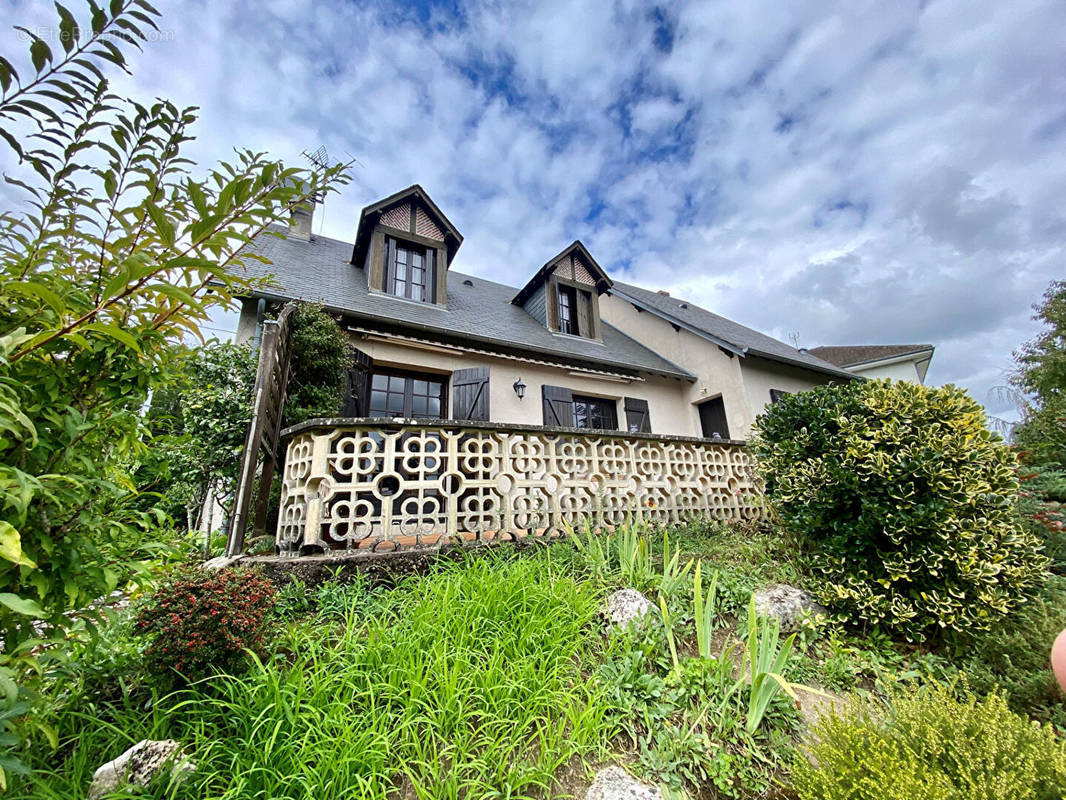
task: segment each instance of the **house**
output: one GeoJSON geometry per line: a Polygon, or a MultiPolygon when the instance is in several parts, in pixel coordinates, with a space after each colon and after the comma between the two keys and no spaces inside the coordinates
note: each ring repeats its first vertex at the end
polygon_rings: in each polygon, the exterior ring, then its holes
{"type": "Polygon", "coordinates": [[[237,336],[239,342],[254,336],[260,300],[310,299],[340,314],[360,355],[345,416],[435,418],[572,428],[611,429],[695,437],[744,439],[762,408],[780,394],[855,376],[835,365],[679,299],[613,280],[580,241],[575,241],[534,270],[523,287],[512,287],[452,268],[463,237],[422,188],[415,185],[362,209],[353,244],[311,234],[311,211],[299,210],[284,237],[261,237],[253,247],[272,264],[250,263],[248,268],[272,279],[273,286],[244,301],[237,336]]]}
{"type": "Polygon", "coordinates": [[[250,247],[272,263],[248,262],[250,275],[270,279],[269,285],[243,301],[237,341],[257,336],[269,303],[296,299],[317,302],[339,315],[356,351],[344,407],[336,419],[308,421],[284,432],[285,464],[277,547],[286,553],[342,548],[392,549],[438,545],[448,540],[483,541],[530,535],[554,535],[585,518],[599,525],[617,525],[629,515],[666,524],[699,512],[732,519],[762,513],[743,441],[760,411],[779,396],[831,381],[855,380],[851,372],[677,298],[615,281],[579,240],[549,258],[518,288],[459,271],[455,264],[464,236],[417,184],[362,209],[352,243],[311,234],[313,207],[294,210],[290,227],[258,238],[250,247]]]}
{"type": "Polygon", "coordinates": [[[899,345],[873,345],[825,346],[809,349],[810,354],[864,378],[900,380],[923,384],[934,352],[934,346],[930,344],[903,344],[899,345]]]}

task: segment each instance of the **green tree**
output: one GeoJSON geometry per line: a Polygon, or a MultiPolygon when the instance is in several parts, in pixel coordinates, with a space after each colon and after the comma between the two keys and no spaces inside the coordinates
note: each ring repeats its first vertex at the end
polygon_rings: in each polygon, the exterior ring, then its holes
{"type": "Polygon", "coordinates": [[[166,488],[167,500],[179,502],[184,510],[188,529],[198,529],[205,500],[212,495],[229,515],[232,510],[231,499],[251,414],[251,403],[257,364],[256,355],[250,344],[238,345],[216,342],[194,353],[181,377],[179,388],[170,390],[161,405],[167,406],[171,422],[165,434],[157,437],[169,466],[170,480],[166,488]]]}
{"type": "MultiPolygon", "coordinates": [[[[169,379],[185,349],[181,343],[198,332],[210,309],[254,288],[242,275],[243,246],[307,197],[329,191],[346,178],[345,165],[308,173],[243,149],[199,179],[182,153],[197,113],[161,99],[149,106],[112,94],[102,69],[126,66],[123,48],[144,38],[158,14],[146,0],[116,0],[103,9],[91,1],[84,29],[68,10],[58,5],[60,53],[29,31],[29,65],[19,67],[0,57],[0,134],[20,160],[19,171],[5,180],[25,194],[24,206],[0,214],[0,516],[0,634],[7,659],[33,634],[32,616],[62,627],[67,609],[82,606],[112,588],[121,574],[123,554],[111,544],[132,527],[153,525],[153,516],[138,505],[128,466],[147,445],[143,409],[150,391],[169,379]]],[[[12,693],[11,672],[0,672],[1,687],[12,693]]]]}
{"type": "Polygon", "coordinates": [[[344,393],[346,372],[352,360],[351,347],[336,320],[316,304],[299,303],[292,320],[291,361],[290,374],[284,419],[286,425],[292,425],[311,418],[335,416],[339,410],[344,393]]]}
{"type": "Polygon", "coordinates": [[[1015,355],[1019,368],[1013,384],[1030,399],[1024,410],[1023,423],[1015,428],[1014,441],[1024,453],[1027,461],[1066,470],[1066,281],[1055,281],[1047,290],[1041,303],[1035,307],[1036,317],[1048,327],[1015,355]]]}

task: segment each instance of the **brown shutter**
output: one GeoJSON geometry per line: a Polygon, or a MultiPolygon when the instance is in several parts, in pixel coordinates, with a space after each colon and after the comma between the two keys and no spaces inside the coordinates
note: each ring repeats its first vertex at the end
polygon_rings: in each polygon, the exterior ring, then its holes
{"type": "Polygon", "coordinates": [[[573,427],[573,403],[572,392],[569,388],[544,385],[542,389],[543,399],[543,410],[544,426],[549,427],[573,427]]]}
{"type": "Polygon", "coordinates": [[[427,248],[425,252],[425,290],[427,297],[427,302],[436,303],[437,299],[436,251],[436,248],[427,248]]]}
{"type": "Polygon", "coordinates": [[[477,367],[453,372],[451,377],[452,395],[452,419],[472,421],[489,421],[489,367],[477,367]]]}
{"type": "Polygon", "coordinates": [[[558,287],[554,279],[549,278],[546,283],[547,328],[555,331],[559,330],[559,302],[558,287]]]}
{"type": "Polygon", "coordinates": [[[345,387],[340,415],[347,417],[363,417],[368,416],[370,379],[373,363],[372,358],[356,348],[352,348],[352,362],[346,374],[345,387]]]}
{"type": "Polygon", "coordinates": [[[591,296],[589,292],[582,290],[578,290],[574,293],[577,295],[578,303],[577,317],[578,321],[578,335],[588,338],[594,338],[594,331],[592,319],[591,302],[591,296]]]}
{"type": "Polygon", "coordinates": [[[391,285],[393,275],[395,271],[396,259],[397,240],[392,237],[386,237],[386,257],[383,272],[383,282],[381,290],[392,294],[393,289],[391,285]]]}
{"type": "Polygon", "coordinates": [[[651,433],[649,409],[648,402],[643,399],[626,397],[624,400],[624,405],[626,416],[627,430],[631,432],[651,433]]]}

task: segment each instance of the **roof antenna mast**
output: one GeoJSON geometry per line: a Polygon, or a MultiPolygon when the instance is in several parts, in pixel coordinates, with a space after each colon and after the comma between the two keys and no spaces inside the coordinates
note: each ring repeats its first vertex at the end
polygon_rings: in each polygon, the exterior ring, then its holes
{"type": "MultiPolygon", "coordinates": [[[[330,167],[328,154],[325,146],[320,146],[313,151],[304,150],[301,154],[312,166],[315,171],[324,171],[330,167]]],[[[324,219],[324,208],[325,192],[318,192],[309,199],[321,208],[321,212],[319,215],[319,233],[321,233],[324,219]]]]}

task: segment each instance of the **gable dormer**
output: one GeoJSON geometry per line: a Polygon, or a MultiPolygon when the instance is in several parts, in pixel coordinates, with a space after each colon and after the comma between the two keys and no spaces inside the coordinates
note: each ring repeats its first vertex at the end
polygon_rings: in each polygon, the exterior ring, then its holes
{"type": "Polygon", "coordinates": [[[418,184],[362,209],[353,250],[352,263],[365,270],[370,290],[418,302],[432,303],[442,306],[447,304],[447,270],[464,238],[418,184]]]}
{"type": "Polygon", "coordinates": [[[543,265],[512,300],[513,304],[520,306],[554,332],[593,339],[601,339],[601,326],[599,310],[599,295],[611,288],[612,282],[580,241],[576,241],[543,265]]]}

